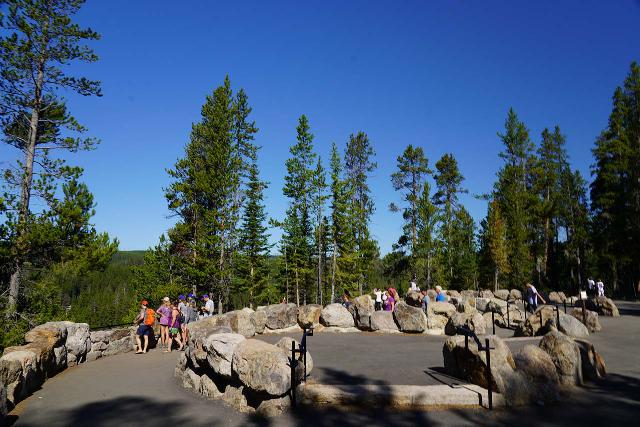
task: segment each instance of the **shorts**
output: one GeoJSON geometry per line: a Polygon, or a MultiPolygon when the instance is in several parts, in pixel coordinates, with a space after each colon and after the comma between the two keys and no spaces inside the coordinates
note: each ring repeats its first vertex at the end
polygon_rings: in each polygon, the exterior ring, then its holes
{"type": "Polygon", "coordinates": [[[136,334],[139,336],[151,336],[153,332],[153,329],[149,326],[144,324],[140,324],[138,328],[136,334]]]}
{"type": "Polygon", "coordinates": [[[180,333],[180,329],[178,328],[171,327],[170,329],[169,327],[169,332],[171,336],[176,336],[180,333]]]}

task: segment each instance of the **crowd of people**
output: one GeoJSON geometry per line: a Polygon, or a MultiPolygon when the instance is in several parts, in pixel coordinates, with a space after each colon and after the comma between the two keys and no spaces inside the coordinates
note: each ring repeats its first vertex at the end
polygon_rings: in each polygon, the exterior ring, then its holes
{"type": "Polygon", "coordinates": [[[189,336],[189,324],[198,320],[214,314],[214,301],[206,294],[202,296],[203,304],[198,308],[196,297],[193,293],[186,296],[181,294],[174,302],[168,297],[164,297],[160,306],[155,310],[149,307],[149,303],[145,300],[141,301],[140,311],[133,323],[138,325],[136,333],[136,354],[144,354],[149,350],[150,339],[155,338],[154,327],[158,322],[159,330],[159,343],[164,352],[172,352],[175,341],[178,351],[183,351],[189,336]]]}

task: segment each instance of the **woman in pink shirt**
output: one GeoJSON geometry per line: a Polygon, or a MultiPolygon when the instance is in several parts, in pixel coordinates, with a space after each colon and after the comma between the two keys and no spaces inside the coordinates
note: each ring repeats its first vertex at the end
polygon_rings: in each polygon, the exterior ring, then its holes
{"type": "Polygon", "coordinates": [[[170,299],[167,297],[163,297],[163,304],[155,311],[161,316],[159,321],[160,326],[161,346],[168,348],[170,341],[169,332],[169,328],[172,310],[170,299]]]}

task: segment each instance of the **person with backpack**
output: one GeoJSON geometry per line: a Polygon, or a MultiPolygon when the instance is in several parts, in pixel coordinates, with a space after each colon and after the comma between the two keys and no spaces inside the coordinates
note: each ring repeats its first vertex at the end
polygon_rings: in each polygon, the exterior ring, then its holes
{"type": "Polygon", "coordinates": [[[153,333],[153,326],[155,323],[155,313],[153,309],[148,308],[148,302],[144,299],[141,303],[141,308],[140,312],[133,323],[139,324],[136,334],[136,349],[135,354],[142,354],[148,351],[149,338],[153,333]],[[141,337],[144,337],[144,347],[142,344],[141,337]]]}
{"type": "Polygon", "coordinates": [[[188,301],[181,306],[178,307],[182,315],[181,321],[182,337],[184,344],[186,345],[189,335],[188,324],[197,321],[197,313],[195,300],[190,298],[188,301]]]}

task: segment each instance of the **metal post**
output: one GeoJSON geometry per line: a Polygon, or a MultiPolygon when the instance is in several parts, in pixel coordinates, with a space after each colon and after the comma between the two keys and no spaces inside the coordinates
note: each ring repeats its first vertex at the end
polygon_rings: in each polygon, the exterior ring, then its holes
{"type": "Polygon", "coordinates": [[[465,349],[468,350],[468,340],[469,338],[467,334],[465,334],[465,349]]]}
{"type": "Polygon", "coordinates": [[[304,371],[302,381],[305,382],[306,382],[307,363],[307,359],[306,354],[307,354],[306,347],[306,343],[303,349],[301,346],[301,349],[303,356],[304,371]]]}
{"type": "Polygon", "coordinates": [[[560,329],[560,315],[559,308],[556,304],[555,306],[556,316],[557,324],[557,328],[560,329]]]}
{"type": "Polygon", "coordinates": [[[587,324],[587,319],[586,308],[585,301],[584,299],[580,299],[582,300],[582,306],[583,322],[586,327],[587,324]]]}
{"type": "Polygon", "coordinates": [[[566,300],[564,300],[563,303],[564,307],[564,311],[566,315],[567,313],[567,307],[566,300]]]}
{"type": "Polygon", "coordinates": [[[297,381],[296,376],[296,369],[297,365],[296,354],[296,348],[295,341],[292,341],[292,348],[291,352],[292,356],[290,366],[291,364],[291,401],[294,408],[296,407],[296,385],[297,381]]]}
{"type": "Polygon", "coordinates": [[[493,335],[495,335],[495,311],[493,308],[491,312],[492,317],[492,321],[493,335]]]}
{"type": "Polygon", "coordinates": [[[510,328],[510,324],[509,301],[507,301],[507,328],[510,328]]]}
{"type": "Polygon", "coordinates": [[[491,368],[490,349],[490,345],[489,338],[485,339],[486,363],[487,368],[486,371],[488,390],[488,401],[489,409],[491,410],[493,409],[492,394],[493,390],[492,389],[492,375],[491,368]]]}

